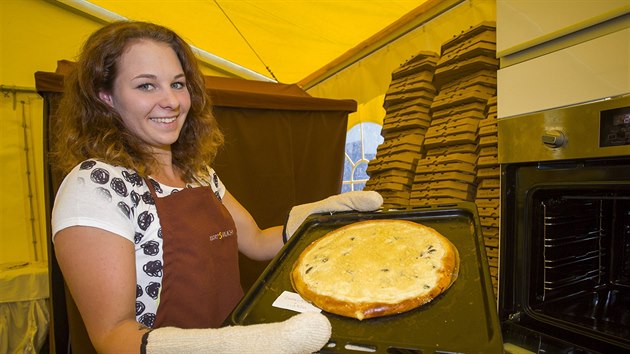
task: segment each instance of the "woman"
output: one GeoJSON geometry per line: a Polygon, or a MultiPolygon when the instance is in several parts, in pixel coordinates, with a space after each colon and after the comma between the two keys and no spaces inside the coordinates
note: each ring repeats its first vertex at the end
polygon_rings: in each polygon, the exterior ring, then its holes
{"type": "Polygon", "coordinates": [[[269,260],[282,248],[283,242],[310,213],[353,209],[372,210],[379,208],[383,200],[375,193],[341,194],[316,203],[295,207],[290,214],[285,235],[281,226],[260,230],[251,216],[225,188],[210,166],[223,139],[212,114],[204,89],[203,79],[191,50],[179,36],[164,27],[143,22],[116,22],[96,31],[85,43],[75,71],[68,77],[66,92],[60,105],[55,164],[67,175],[59,189],[53,211],[53,239],[58,262],[96,350],[107,353],[135,352],[164,353],[173,351],[194,352],[312,352],[322,347],[331,335],[330,323],[322,314],[302,314],[280,323],[218,329],[242,296],[238,272],[238,251],[255,260],[269,260]]]}

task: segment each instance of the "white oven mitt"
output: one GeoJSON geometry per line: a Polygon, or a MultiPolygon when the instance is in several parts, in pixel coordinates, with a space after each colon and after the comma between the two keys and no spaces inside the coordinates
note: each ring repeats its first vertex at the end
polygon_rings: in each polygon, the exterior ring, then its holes
{"type": "Polygon", "coordinates": [[[317,213],[328,213],[344,211],[350,211],[354,210],[363,212],[368,211],[373,211],[379,209],[383,203],[383,199],[381,195],[374,191],[353,191],[335,195],[319,201],[295,206],[290,210],[287,221],[284,228],[283,235],[285,243],[290,238],[309,215],[317,213]]]}
{"type": "Polygon", "coordinates": [[[150,331],[143,346],[145,350],[140,352],[148,354],[197,353],[233,353],[237,354],[250,353],[293,354],[310,353],[318,351],[327,343],[331,335],[331,326],[327,317],[320,313],[306,312],[294,316],[285,321],[275,323],[225,327],[214,329],[184,329],[172,327],[164,327],[150,331]]]}

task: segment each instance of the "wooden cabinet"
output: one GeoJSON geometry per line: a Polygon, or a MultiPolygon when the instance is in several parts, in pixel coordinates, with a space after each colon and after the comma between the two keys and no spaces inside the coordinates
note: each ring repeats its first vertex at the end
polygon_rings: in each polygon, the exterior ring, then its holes
{"type": "Polygon", "coordinates": [[[630,93],[630,5],[627,0],[593,1],[534,1],[502,0],[497,2],[497,55],[500,59],[500,69],[498,73],[498,113],[500,119],[630,93]]]}

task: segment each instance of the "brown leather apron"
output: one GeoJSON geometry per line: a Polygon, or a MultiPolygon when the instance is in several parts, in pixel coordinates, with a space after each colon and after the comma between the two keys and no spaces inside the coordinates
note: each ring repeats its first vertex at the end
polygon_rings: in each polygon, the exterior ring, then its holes
{"type": "Polygon", "coordinates": [[[216,328],[221,326],[243,295],[239,273],[237,236],[235,224],[230,214],[214,193],[209,186],[185,188],[166,197],[158,198],[153,183],[145,179],[155,203],[161,226],[163,242],[163,278],[154,328],[169,326],[184,328],[216,328]]]}

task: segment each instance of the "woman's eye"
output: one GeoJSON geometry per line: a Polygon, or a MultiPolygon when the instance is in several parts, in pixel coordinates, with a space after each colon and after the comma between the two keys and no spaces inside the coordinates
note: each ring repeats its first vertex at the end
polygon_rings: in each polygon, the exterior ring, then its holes
{"type": "Polygon", "coordinates": [[[149,83],[145,83],[145,84],[138,85],[138,89],[146,91],[152,90],[154,87],[153,85],[149,83]]]}
{"type": "Polygon", "coordinates": [[[180,82],[176,82],[172,84],[172,87],[175,89],[182,89],[186,87],[185,83],[180,82]]]}

